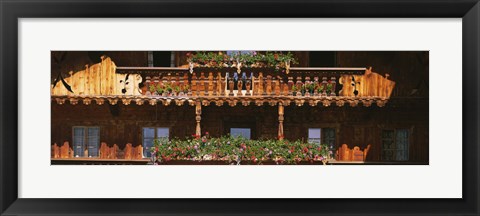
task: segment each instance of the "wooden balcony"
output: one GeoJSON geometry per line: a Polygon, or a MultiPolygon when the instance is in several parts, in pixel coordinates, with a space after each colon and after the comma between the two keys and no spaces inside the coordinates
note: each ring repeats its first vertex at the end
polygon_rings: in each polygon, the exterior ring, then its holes
{"type": "Polygon", "coordinates": [[[117,67],[110,58],[104,58],[101,63],[85,67],[85,70],[70,73],[70,77],[62,78],[65,82],[58,82],[52,88],[52,100],[59,104],[63,104],[67,101],[74,106],[80,102],[88,106],[93,101],[99,105],[106,103],[113,104],[121,103],[125,105],[133,103],[139,105],[148,104],[153,105],[160,104],[167,105],[174,104],[180,106],[186,103],[192,105],[199,103],[204,106],[212,104],[219,106],[227,105],[234,106],[241,104],[245,106],[252,104],[260,106],[267,104],[274,106],[279,104],[286,105],[294,104],[300,106],[307,104],[311,106],[328,106],[332,105],[343,106],[347,104],[351,106],[363,105],[368,107],[375,104],[381,108],[387,102],[394,87],[394,82],[385,77],[366,68],[330,68],[292,67],[289,74],[274,71],[267,68],[246,68],[238,74],[235,68],[199,68],[190,73],[189,68],[173,67],[117,67]]]}

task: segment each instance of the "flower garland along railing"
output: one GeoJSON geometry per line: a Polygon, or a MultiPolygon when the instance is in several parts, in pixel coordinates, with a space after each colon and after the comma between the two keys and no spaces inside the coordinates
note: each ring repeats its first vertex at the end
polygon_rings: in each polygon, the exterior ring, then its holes
{"type": "Polygon", "coordinates": [[[203,137],[192,135],[193,137],[185,140],[175,139],[170,140],[164,139],[159,139],[155,140],[153,149],[151,147],[152,159],[155,164],[176,160],[203,161],[224,161],[229,163],[238,165],[242,162],[257,164],[261,164],[268,161],[273,161],[277,164],[296,164],[305,161],[313,163],[315,161],[322,161],[325,166],[327,160],[332,158],[332,147],[325,144],[320,144],[306,143],[299,141],[291,142],[287,140],[250,140],[239,137],[224,136],[217,138],[210,137],[207,132],[203,137]]]}
{"type": "Polygon", "coordinates": [[[249,53],[239,52],[234,52],[233,54],[229,55],[223,52],[204,52],[188,53],[186,54],[190,69],[190,73],[193,73],[194,67],[228,68],[237,68],[237,72],[240,73],[242,68],[273,68],[277,71],[281,71],[288,74],[290,70],[290,65],[298,63],[291,52],[286,53],[278,52],[272,52],[258,53],[255,51],[249,53]]]}

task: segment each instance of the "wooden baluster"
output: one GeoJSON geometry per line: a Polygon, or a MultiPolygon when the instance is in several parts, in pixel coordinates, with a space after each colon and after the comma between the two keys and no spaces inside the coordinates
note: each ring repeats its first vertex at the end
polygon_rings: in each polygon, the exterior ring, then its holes
{"type": "Polygon", "coordinates": [[[194,133],[198,136],[201,136],[201,125],[200,125],[202,109],[200,101],[196,101],[195,105],[195,109],[196,119],[195,117],[196,123],[196,133],[194,133]]]}
{"type": "Polygon", "coordinates": [[[272,76],[268,75],[266,80],[267,86],[266,84],[266,89],[265,91],[267,95],[271,95],[272,93],[272,76]]]}
{"type": "Polygon", "coordinates": [[[150,81],[150,86],[154,86],[152,87],[148,87],[153,89],[150,89],[154,91],[151,91],[151,94],[155,96],[158,96],[157,90],[159,83],[159,78],[158,76],[154,76],[152,79],[151,83],[150,81]]]}
{"type": "Polygon", "coordinates": [[[206,76],[204,76],[203,80],[203,84],[204,96],[208,96],[209,94],[209,84],[208,75],[206,76]]]}
{"type": "Polygon", "coordinates": [[[151,77],[150,76],[146,76],[145,84],[146,88],[146,93],[144,94],[148,96],[152,95],[152,92],[150,90],[151,81],[151,77]]]}
{"type": "Polygon", "coordinates": [[[183,74],[184,85],[183,88],[185,96],[191,96],[191,85],[189,81],[188,74],[187,72],[183,74]]]}
{"type": "Polygon", "coordinates": [[[283,90],[283,95],[285,96],[289,95],[290,90],[287,83],[283,83],[282,88],[283,88],[282,92],[283,90]]]}
{"type": "Polygon", "coordinates": [[[214,83],[213,72],[209,72],[208,79],[208,95],[214,95],[214,83]]]}
{"type": "Polygon", "coordinates": [[[316,75],[316,77],[314,77],[314,82],[313,82],[315,86],[314,94],[315,96],[319,96],[318,90],[319,86],[319,79],[316,75]]]}
{"type": "Polygon", "coordinates": [[[310,78],[311,77],[307,76],[305,78],[305,89],[306,93],[305,91],[305,96],[310,96],[309,86],[310,84],[310,78]]]}
{"type": "MultiPolygon", "coordinates": [[[[275,78],[275,86],[274,90],[275,94],[273,95],[277,95],[277,96],[281,94],[281,86],[280,82],[281,78],[279,76],[276,80],[275,78]]],[[[283,81],[282,82],[283,84],[283,81]]]]}
{"type": "Polygon", "coordinates": [[[218,94],[218,83],[217,79],[214,78],[212,82],[212,94],[213,96],[217,96],[218,94]]]}
{"type": "Polygon", "coordinates": [[[302,81],[302,79],[299,75],[296,80],[297,96],[301,96],[301,88],[303,84],[302,81]]]}
{"type": "Polygon", "coordinates": [[[227,72],[226,78],[228,81],[228,87],[229,91],[228,96],[234,96],[234,91],[233,93],[234,86],[233,75],[232,78],[230,78],[228,73],[227,72]]]}
{"type": "Polygon", "coordinates": [[[270,82],[270,87],[271,85],[270,89],[271,88],[270,92],[269,96],[270,95],[274,96],[275,95],[275,91],[276,85],[275,86],[276,82],[276,78],[274,77],[269,76],[271,77],[271,78],[269,82],[270,82]]]}
{"type": "Polygon", "coordinates": [[[172,89],[172,95],[177,96],[178,96],[178,91],[177,93],[178,88],[177,85],[178,87],[177,77],[176,75],[172,75],[170,78],[171,85],[172,89]]]}
{"type": "Polygon", "coordinates": [[[258,94],[256,95],[265,95],[264,90],[264,79],[263,74],[264,73],[260,72],[258,78],[258,86],[257,90],[258,94]]]}
{"type": "Polygon", "coordinates": [[[244,95],[249,96],[253,95],[251,93],[251,89],[254,77],[253,79],[253,72],[252,72],[250,77],[247,80],[245,84],[246,88],[246,94],[244,95]]]}
{"type": "Polygon", "coordinates": [[[321,85],[323,86],[323,90],[321,96],[327,96],[326,90],[327,86],[327,77],[322,77],[322,81],[321,85]]]}
{"type": "Polygon", "coordinates": [[[288,87],[288,91],[289,91],[288,95],[291,95],[289,96],[293,95],[292,90],[293,84],[294,86],[293,77],[288,77],[287,85],[288,87]]]}
{"type": "Polygon", "coordinates": [[[336,79],[335,77],[331,77],[332,90],[330,96],[336,96],[336,92],[335,94],[336,88],[336,79]]]}
{"type": "Polygon", "coordinates": [[[200,82],[199,95],[200,96],[205,96],[206,82],[206,78],[204,74],[204,72],[199,73],[201,74],[199,79],[198,81],[200,82]]]}
{"type": "Polygon", "coordinates": [[[237,85],[237,96],[242,96],[243,94],[242,92],[243,82],[241,78],[238,78],[237,85]]]}
{"type": "Polygon", "coordinates": [[[218,95],[220,96],[224,96],[225,94],[224,89],[225,91],[225,83],[224,78],[223,80],[220,72],[217,73],[217,79],[216,77],[217,83],[217,87],[218,95]]]}
{"type": "Polygon", "coordinates": [[[163,95],[161,96],[168,96],[167,88],[168,84],[168,77],[166,76],[164,76],[160,79],[162,79],[161,83],[161,87],[162,87],[164,91],[163,90],[163,95]]]}
{"type": "Polygon", "coordinates": [[[191,88],[192,96],[197,96],[197,77],[195,72],[193,75],[192,73],[191,82],[191,88]]]}
{"type": "Polygon", "coordinates": [[[185,84],[184,77],[179,75],[178,76],[179,80],[178,83],[179,89],[180,91],[178,96],[183,96],[185,95],[183,91],[184,89],[185,84]]]}
{"type": "Polygon", "coordinates": [[[283,124],[284,118],[284,107],[282,102],[281,101],[278,105],[278,112],[279,116],[278,118],[279,122],[278,133],[278,138],[279,140],[283,140],[284,138],[283,124]]]}
{"type": "Polygon", "coordinates": [[[283,80],[284,79],[280,79],[279,83],[280,87],[280,96],[282,96],[286,95],[285,92],[286,88],[285,90],[285,84],[283,80]]]}

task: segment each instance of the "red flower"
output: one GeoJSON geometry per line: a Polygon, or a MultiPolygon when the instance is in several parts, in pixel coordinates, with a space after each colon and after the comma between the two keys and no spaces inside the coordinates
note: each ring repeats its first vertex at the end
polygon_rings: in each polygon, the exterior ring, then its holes
{"type": "Polygon", "coordinates": [[[191,53],[189,52],[185,54],[187,55],[185,56],[190,57],[191,55],[191,53]]]}
{"type": "Polygon", "coordinates": [[[278,60],[278,54],[274,54],[274,59],[277,60],[278,60]]]}
{"type": "Polygon", "coordinates": [[[303,150],[305,153],[308,152],[308,148],[306,147],[304,147],[303,150]]]}
{"type": "Polygon", "coordinates": [[[209,134],[208,130],[206,133],[205,131],[205,135],[209,135],[209,134]]]}

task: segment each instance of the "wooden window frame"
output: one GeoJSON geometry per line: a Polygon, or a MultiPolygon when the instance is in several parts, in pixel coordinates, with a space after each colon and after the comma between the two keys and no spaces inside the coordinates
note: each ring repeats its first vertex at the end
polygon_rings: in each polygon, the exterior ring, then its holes
{"type": "MultiPolygon", "coordinates": [[[[411,154],[410,150],[412,142],[412,136],[413,128],[409,127],[404,127],[398,126],[400,127],[391,127],[381,128],[380,135],[380,157],[381,161],[397,161],[402,162],[411,160],[410,159],[411,154]],[[395,160],[386,160],[384,157],[383,138],[383,132],[386,131],[394,131],[393,140],[394,144],[396,148],[394,150],[396,155],[396,151],[398,150],[396,142],[397,130],[406,130],[408,133],[407,143],[408,142],[407,148],[405,152],[407,153],[407,159],[405,160],[397,160],[395,155],[395,160]]],[[[391,149],[390,149],[388,150],[393,150],[391,149]]]]}
{"type": "MultiPolygon", "coordinates": [[[[144,142],[145,140],[144,133],[144,129],[148,128],[152,129],[153,127],[154,131],[154,135],[153,140],[155,140],[159,138],[158,136],[157,129],[161,128],[168,129],[168,137],[166,138],[170,139],[170,135],[171,129],[170,127],[154,126],[146,126],[141,128],[141,140],[143,148],[143,152],[142,154],[144,158],[148,158],[147,156],[148,152],[147,147],[144,142]]],[[[153,145],[152,146],[153,148],[153,145]]]]}
{"type": "MultiPolygon", "coordinates": [[[[83,140],[83,144],[82,148],[84,153],[86,147],[88,150],[88,137],[89,137],[88,133],[88,129],[90,128],[94,128],[98,129],[98,133],[97,152],[97,156],[92,156],[86,155],[80,156],[78,157],[83,157],[87,158],[92,157],[99,157],[100,149],[100,143],[101,143],[100,139],[101,135],[100,130],[101,132],[101,127],[99,126],[72,126],[72,149],[74,154],[75,152],[75,129],[78,128],[83,128],[84,130],[83,140]]],[[[74,156],[75,157],[76,157],[75,153],[74,156]]],[[[90,152],[87,153],[90,154],[90,152]]]]}

